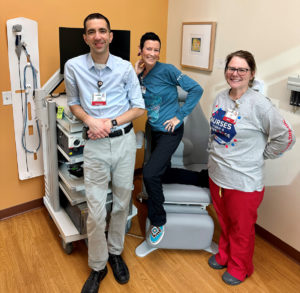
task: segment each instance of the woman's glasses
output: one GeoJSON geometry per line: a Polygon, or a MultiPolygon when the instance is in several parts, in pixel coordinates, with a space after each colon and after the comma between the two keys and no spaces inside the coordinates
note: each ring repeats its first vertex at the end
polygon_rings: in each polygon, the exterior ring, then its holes
{"type": "Polygon", "coordinates": [[[232,74],[236,71],[239,75],[243,76],[244,75],[249,71],[251,70],[247,68],[239,68],[231,67],[227,67],[226,70],[228,73],[232,73],[232,74]]]}

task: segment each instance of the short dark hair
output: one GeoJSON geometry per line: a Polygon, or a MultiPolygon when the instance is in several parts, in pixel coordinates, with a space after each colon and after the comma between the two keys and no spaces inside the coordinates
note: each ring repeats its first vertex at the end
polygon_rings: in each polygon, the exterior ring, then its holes
{"type": "MultiPolygon", "coordinates": [[[[245,60],[250,68],[252,74],[256,72],[256,63],[254,57],[250,52],[242,50],[238,50],[230,54],[226,57],[225,71],[226,73],[227,68],[229,63],[233,57],[239,57],[245,60]]],[[[254,76],[253,79],[249,81],[249,86],[252,87],[254,79],[254,76]]]]}
{"type": "Polygon", "coordinates": [[[161,48],[161,42],[159,36],[152,32],[148,32],[146,33],[141,37],[140,42],[140,49],[142,50],[144,46],[144,44],[147,40],[158,41],[160,45],[161,48]]]}
{"type": "Polygon", "coordinates": [[[109,32],[111,31],[110,23],[108,19],[108,18],[103,15],[99,13],[93,13],[91,14],[90,14],[85,18],[83,23],[84,27],[84,34],[86,34],[86,24],[88,20],[97,19],[104,19],[106,21],[109,32]]]}

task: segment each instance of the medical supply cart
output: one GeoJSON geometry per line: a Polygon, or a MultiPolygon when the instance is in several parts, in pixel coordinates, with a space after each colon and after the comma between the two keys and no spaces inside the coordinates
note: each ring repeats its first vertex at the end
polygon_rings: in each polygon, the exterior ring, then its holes
{"type": "MultiPolygon", "coordinates": [[[[69,255],[73,249],[73,242],[83,239],[87,239],[85,222],[88,214],[87,210],[83,177],[71,175],[70,170],[74,164],[80,165],[83,161],[82,149],[84,145],[81,133],[83,127],[82,123],[73,117],[67,115],[57,118],[57,107],[65,109],[66,115],[69,110],[66,104],[66,96],[55,98],[45,95],[44,90],[39,90],[36,95],[36,102],[38,106],[39,116],[41,121],[42,135],[45,184],[45,195],[43,198],[44,203],[51,217],[55,223],[59,231],[63,249],[69,255]]],[[[131,201],[130,206],[128,219],[126,227],[126,232],[130,229],[132,217],[137,214],[137,210],[131,201]]],[[[106,205],[108,215],[107,221],[112,207],[112,193],[109,188],[106,205]]]]}

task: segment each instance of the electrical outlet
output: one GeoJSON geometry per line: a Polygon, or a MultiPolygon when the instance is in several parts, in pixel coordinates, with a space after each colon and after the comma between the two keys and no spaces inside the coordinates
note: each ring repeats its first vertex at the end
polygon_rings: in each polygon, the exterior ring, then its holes
{"type": "Polygon", "coordinates": [[[2,92],[3,104],[4,105],[8,105],[12,104],[12,96],[10,91],[5,91],[7,92],[2,92]]]}

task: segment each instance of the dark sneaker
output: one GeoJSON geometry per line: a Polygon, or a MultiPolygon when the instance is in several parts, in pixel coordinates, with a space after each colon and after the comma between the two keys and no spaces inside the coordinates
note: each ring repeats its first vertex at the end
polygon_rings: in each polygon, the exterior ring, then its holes
{"type": "Polygon", "coordinates": [[[221,265],[217,263],[215,256],[216,255],[212,255],[209,259],[208,262],[209,266],[214,269],[218,269],[216,270],[222,269],[226,267],[225,265],[221,265]]]}
{"type": "Polygon", "coordinates": [[[111,266],[115,278],[118,283],[123,284],[127,283],[129,280],[129,271],[127,266],[121,256],[122,255],[119,255],[109,254],[109,258],[108,261],[111,266]]]}
{"type": "Polygon", "coordinates": [[[99,288],[100,282],[103,280],[107,273],[108,272],[107,267],[106,265],[105,268],[103,270],[97,271],[92,270],[82,289],[81,293],[97,293],[99,288]]]}
{"type": "Polygon", "coordinates": [[[165,231],[165,227],[163,226],[151,226],[149,236],[149,240],[152,245],[157,245],[162,239],[164,235],[165,231]]]}
{"type": "Polygon", "coordinates": [[[222,280],[227,284],[230,285],[237,285],[241,283],[242,281],[236,278],[230,274],[226,271],[222,276],[222,280]]]}

